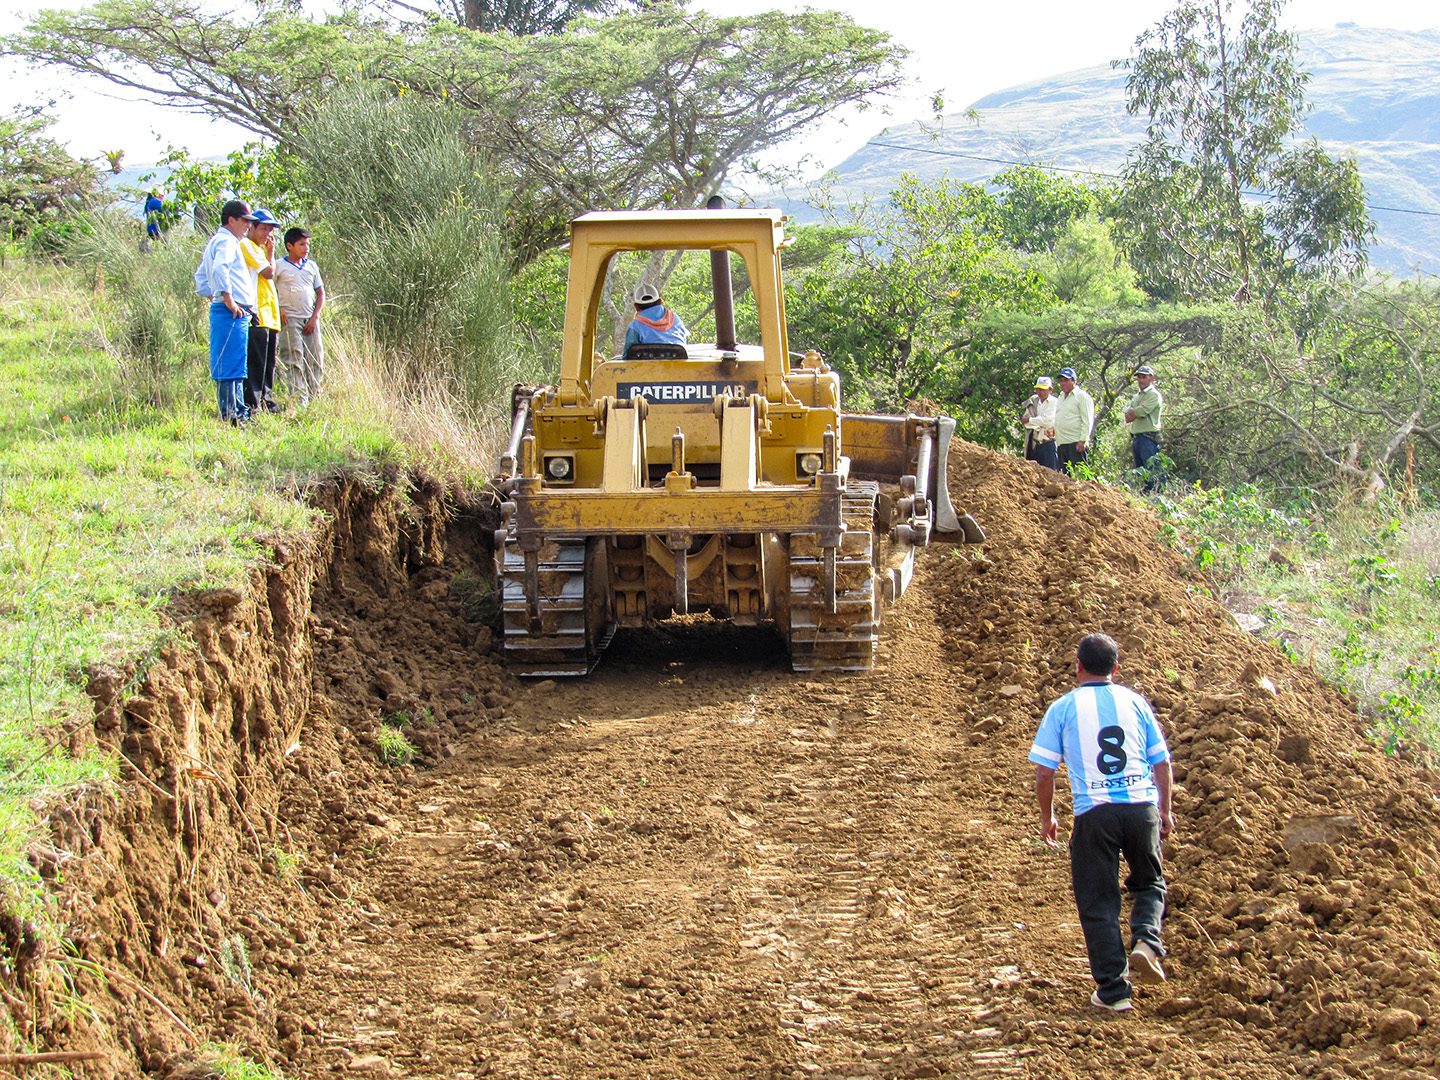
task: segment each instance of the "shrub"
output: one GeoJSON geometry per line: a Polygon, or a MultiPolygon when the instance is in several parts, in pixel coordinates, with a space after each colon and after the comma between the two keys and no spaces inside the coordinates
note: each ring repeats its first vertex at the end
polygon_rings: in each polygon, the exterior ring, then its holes
{"type": "Polygon", "coordinates": [[[438,104],[390,94],[367,84],[338,92],[318,111],[297,146],[308,184],[323,214],[322,238],[333,241],[334,258],[319,255],[329,277],[339,280],[380,341],[417,380],[437,369],[474,405],[507,400],[516,362],[506,283],[509,277],[502,241],[503,210],[485,164],[466,139],[463,113],[438,104]]]}

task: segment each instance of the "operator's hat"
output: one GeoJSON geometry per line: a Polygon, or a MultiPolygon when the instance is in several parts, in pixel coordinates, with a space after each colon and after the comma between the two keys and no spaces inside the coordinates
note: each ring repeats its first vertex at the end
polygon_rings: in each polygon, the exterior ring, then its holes
{"type": "Polygon", "coordinates": [[[651,283],[641,281],[634,290],[634,300],[635,304],[650,305],[660,300],[660,292],[658,287],[651,283]]]}
{"type": "Polygon", "coordinates": [[[1036,379],[1033,389],[1038,389],[1042,388],[1049,389],[1053,389],[1053,382],[1051,377],[1047,376],[1041,376],[1036,379]]]}
{"type": "Polygon", "coordinates": [[[1149,365],[1142,365],[1136,369],[1135,374],[1137,376],[1144,375],[1154,377],[1154,369],[1149,365]]]}
{"type": "Polygon", "coordinates": [[[1061,369],[1060,374],[1061,379],[1077,380],[1076,370],[1071,367],[1066,367],[1061,369]]]}

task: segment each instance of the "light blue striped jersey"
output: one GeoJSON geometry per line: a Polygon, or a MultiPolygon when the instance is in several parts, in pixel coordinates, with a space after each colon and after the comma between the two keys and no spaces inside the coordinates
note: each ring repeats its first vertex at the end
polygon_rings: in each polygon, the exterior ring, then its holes
{"type": "Polygon", "coordinates": [[[1164,736],[1148,702],[1129,688],[1105,682],[1091,682],[1078,687],[1053,703],[1045,714],[1029,754],[1030,762],[1058,770],[1063,761],[1069,771],[1075,816],[1079,816],[1101,803],[1158,803],[1159,797],[1151,766],[1170,758],[1164,736]]]}

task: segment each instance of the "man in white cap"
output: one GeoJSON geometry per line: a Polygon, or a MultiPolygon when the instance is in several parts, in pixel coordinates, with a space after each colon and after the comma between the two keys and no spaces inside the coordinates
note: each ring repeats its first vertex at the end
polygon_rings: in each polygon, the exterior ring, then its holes
{"type": "Polygon", "coordinates": [[[1022,418],[1026,431],[1025,457],[1052,470],[1058,470],[1058,460],[1055,439],[1055,419],[1059,400],[1054,396],[1052,379],[1048,376],[1040,376],[1035,381],[1034,394],[1026,401],[1022,418]]]}
{"type": "Polygon", "coordinates": [[[1095,407],[1091,395],[1078,385],[1076,370],[1066,366],[1060,373],[1061,394],[1057,408],[1055,425],[1058,463],[1068,473],[1073,475],[1077,466],[1085,463],[1095,420],[1095,407]]]}
{"type": "MultiPolygon", "coordinates": [[[[1132,456],[1135,469],[1148,469],[1150,461],[1159,453],[1161,434],[1162,395],[1155,385],[1156,377],[1150,365],[1142,365],[1135,371],[1138,391],[1124,415],[1132,441],[1132,456]]],[[[1152,476],[1146,480],[1143,490],[1148,493],[1154,490],[1158,481],[1152,476]]]]}
{"type": "Polygon", "coordinates": [[[684,345],[688,339],[688,330],[678,314],[666,308],[662,303],[658,286],[642,281],[634,291],[635,316],[627,329],[625,339],[625,351],[628,355],[631,346],[637,344],[667,343],[684,345]]]}

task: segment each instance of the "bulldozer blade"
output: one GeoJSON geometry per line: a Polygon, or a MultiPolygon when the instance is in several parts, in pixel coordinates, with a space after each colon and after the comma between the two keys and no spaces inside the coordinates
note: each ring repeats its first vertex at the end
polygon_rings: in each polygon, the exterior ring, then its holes
{"type": "MultiPolygon", "coordinates": [[[[951,417],[940,416],[938,420],[938,435],[932,472],[932,491],[927,493],[934,507],[934,526],[936,531],[950,533],[964,530],[967,542],[979,542],[970,540],[970,534],[957,514],[950,500],[948,483],[949,449],[957,422],[951,417]]],[[[980,527],[970,519],[977,532],[980,527]]]]}
{"type": "Polygon", "coordinates": [[[969,513],[959,517],[956,531],[963,533],[965,543],[976,544],[983,543],[986,538],[982,528],[969,513]]]}
{"type": "MultiPolygon", "coordinates": [[[[915,422],[925,418],[851,413],[844,413],[841,420],[844,452],[850,458],[852,475],[895,483],[904,475],[915,472],[916,441],[915,422]]],[[[948,486],[949,448],[957,423],[951,416],[936,417],[936,435],[933,449],[929,489],[923,493],[934,509],[933,523],[935,531],[947,533],[963,532],[962,524],[950,500],[948,486]]]]}

